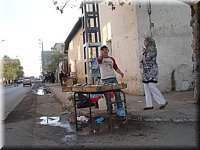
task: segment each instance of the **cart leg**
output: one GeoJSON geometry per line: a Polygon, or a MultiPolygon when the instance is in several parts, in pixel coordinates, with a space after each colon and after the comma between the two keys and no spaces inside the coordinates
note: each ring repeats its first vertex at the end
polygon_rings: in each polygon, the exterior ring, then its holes
{"type": "Polygon", "coordinates": [[[76,130],[78,133],[78,125],[77,120],[77,116],[76,103],[76,93],[74,93],[74,108],[75,116],[76,130]]]}
{"type": "Polygon", "coordinates": [[[112,105],[111,101],[106,102],[108,103],[109,119],[109,128],[110,132],[113,132],[113,127],[112,116],[112,112],[111,107],[112,109],[111,105],[112,105]]]}
{"type": "Polygon", "coordinates": [[[125,122],[124,120],[123,124],[127,123],[128,119],[127,118],[127,107],[126,100],[126,96],[125,92],[121,90],[121,91],[123,95],[123,99],[125,112],[126,116],[125,117],[125,122]]]}
{"type": "Polygon", "coordinates": [[[90,93],[89,96],[89,100],[88,98],[89,104],[89,109],[90,119],[91,131],[93,131],[92,119],[91,106],[90,93]]]}

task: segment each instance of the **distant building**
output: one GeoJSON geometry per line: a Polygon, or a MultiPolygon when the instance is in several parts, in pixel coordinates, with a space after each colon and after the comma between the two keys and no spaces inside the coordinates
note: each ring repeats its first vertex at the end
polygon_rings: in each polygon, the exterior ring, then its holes
{"type": "Polygon", "coordinates": [[[53,50],[58,51],[62,53],[64,53],[65,47],[65,43],[55,43],[54,47],[52,47],[53,50]]]}
{"type": "Polygon", "coordinates": [[[46,69],[47,69],[49,64],[51,64],[52,60],[52,51],[43,51],[41,52],[42,60],[42,71],[44,75],[45,73],[46,75],[47,71],[46,69]]]}
{"type": "MultiPolygon", "coordinates": [[[[60,64],[59,62],[58,67],[55,71],[56,82],[60,82],[59,79],[59,75],[60,71],[67,72],[67,54],[64,59],[60,61],[60,64]]],[[[65,43],[55,43],[54,47],[52,47],[52,50],[58,52],[65,54],[65,43]]]]}

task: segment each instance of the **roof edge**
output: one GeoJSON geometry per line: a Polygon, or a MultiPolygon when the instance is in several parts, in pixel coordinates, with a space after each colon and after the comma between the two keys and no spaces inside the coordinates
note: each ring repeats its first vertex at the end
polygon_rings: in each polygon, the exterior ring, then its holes
{"type": "Polygon", "coordinates": [[[70,33],[66,39],[64,43],[65,43],[65,48],[64,52],[66,52],[66,50],[68,50],[69,45],[70,41],[71,41],[78,31],[82,26],[82,17],[79,17],[78,21],[76,23],[72,29],[70,33]]]}

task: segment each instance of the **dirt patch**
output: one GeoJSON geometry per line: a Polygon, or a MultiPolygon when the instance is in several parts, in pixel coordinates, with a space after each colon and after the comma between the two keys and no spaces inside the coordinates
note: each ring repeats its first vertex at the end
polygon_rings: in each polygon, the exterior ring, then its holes
{"type": "Polygon", "coordinates": [[[36,107],[37,97],[36,95],[32,94],[32,92],[29,92],[27,95],[15,108],[8,116],[5,121],[5,123],[15,122],[29,119],[34,117],[34,112],[36,107]]]}

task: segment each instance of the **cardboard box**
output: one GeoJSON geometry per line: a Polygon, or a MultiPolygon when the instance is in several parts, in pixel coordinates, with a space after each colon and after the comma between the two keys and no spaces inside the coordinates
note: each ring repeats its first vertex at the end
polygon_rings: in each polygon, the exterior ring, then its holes
{"type": "Polygon", "coordinates": [[[65,86],[72,86],[73,84],[73,78],[71,77],[64,77],[62,81],[62,85],[65,86]]]}

